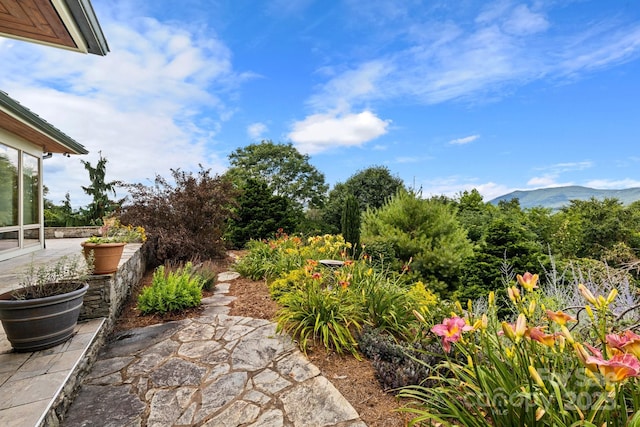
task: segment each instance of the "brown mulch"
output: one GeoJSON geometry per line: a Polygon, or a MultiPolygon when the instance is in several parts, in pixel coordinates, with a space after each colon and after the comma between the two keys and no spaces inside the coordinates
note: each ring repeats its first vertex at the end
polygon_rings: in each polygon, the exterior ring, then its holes
{"type": "MultiPolygon", "coordinates": [[[[393,395],[384,392],[376,378],[374,369],[367,359],[359,361],[350,355],[339,355],[320,346],[314,346],[308,350],[307,357],[343,395],[359,413],[363,421],[370,427],[402,427],[407,425],[409,416],[394,411],[402,405],[393,395]]],[[[265,281],[255,281],[242,277],[231,282],[229,295],[237,297],[230,305],[230,315],[241,316],[273,320],[278,306],[269,296],[268,288],[265,281]]],[[[197,316],[202,310],[197,308],[171,314],[142,316],[135,308],[138,294],[143,287],[151,283],[153,270],[147,272],[142,280],[133,289],[114,328],[114,332],[197,316]]],[[[229,271],[233,262],[233,258],[215,261],[216,272],[229,271]]]]}

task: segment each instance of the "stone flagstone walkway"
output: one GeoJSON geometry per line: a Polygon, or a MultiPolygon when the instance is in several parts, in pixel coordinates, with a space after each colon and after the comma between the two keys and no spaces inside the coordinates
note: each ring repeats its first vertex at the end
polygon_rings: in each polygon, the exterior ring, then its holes
{"type": "Polygon", "coordinates": [[[221,273],[214,297],[205,300],[206,309],[201,317],[147,327],[121,333],[104,348],[68,412],[63,426],[145,426],[267,427],[366,427],[355,410],[329,381],[301,353],[288,336],[275,333],[275,324],[266,320],[229,316],[227,304],[233,299],[226,294],[235,273],[221,273]]]}

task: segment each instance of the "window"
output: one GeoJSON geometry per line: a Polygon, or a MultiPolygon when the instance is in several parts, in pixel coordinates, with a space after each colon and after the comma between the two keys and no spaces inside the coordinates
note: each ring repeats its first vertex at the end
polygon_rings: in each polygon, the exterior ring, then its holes
{"type": "Polygon", "coordinates": [[[23,153],[23,163],[22,167],[23,187],[23,224],[25,225],[38,224],[40,219],[39,208],[40,204],[39,185],[39,159],[27,153],[23,153]]]}
{"type": "Polygon", "coordinates": [[[13,226],[18,226],[18,207],[19,203],[18,196],[18,174],[19,166],[18,164],[19,154],[18,150],[0,143],[0,227],[13,226]]]}
{"type": "Polygon", "coordinates": [[[31,147],[16,140],[16,148],[0,142],[0,259],[5,259],[15,252],[30,251],[42,246],[41,175],[41,160],[31,147]]]}

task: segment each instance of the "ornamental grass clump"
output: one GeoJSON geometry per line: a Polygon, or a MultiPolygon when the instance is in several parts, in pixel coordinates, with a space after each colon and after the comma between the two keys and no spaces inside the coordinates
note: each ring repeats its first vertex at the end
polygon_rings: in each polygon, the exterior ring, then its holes
{"type": "Polygon", "coordinates": [[[420,403],[402,409],[415,415],[409,426],[428,422],[443,425],[488,426],[621,426],[640,425],[640,396],[637,392],[640,370],[640,336],[627,329],[620,329],[619,316],[613,316],[610,307],[618,296],[615,289],[606,295],[595,295],[584,284],[578,288],[587,303],[573,308],[574,314],[569,314],[569,310],[548,310],[541,301],[544,296],[538,287],[538,275],[527,273],[517,277],[517,283],[507,289],[510,304],[516,314],[511,322],[498,319],[495,296],[490,294],[487,312],[475,315],[470,302],[465,310],[459,303],[455,313],[430,329],[432,334],[440,340],[448,358],[432,368],[427,380],[433,387],[409,386],[399,394],[420,403]]]}
{"type": "Polygon", "coordinates": [[[137,309],[143,314],[175,312],[200,305],[202,296],[202,289],[204,281],[198,274],[194,273],[192,263],[187,263],[184,267],[176,269],[175,271],[167,271],[164,266],[157,267],[154,273],[151,286],[144,288],[138,298],[137,309]]]}

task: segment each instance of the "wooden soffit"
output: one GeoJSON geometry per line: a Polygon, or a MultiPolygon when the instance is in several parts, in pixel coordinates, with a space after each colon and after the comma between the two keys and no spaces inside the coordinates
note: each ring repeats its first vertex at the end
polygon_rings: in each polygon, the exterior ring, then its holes
{"type": "Polygon", "coordinates": [[[41,147],[43,152],[60,153],[65,154],[87,154],[88,152],[85,147],[28,109],[24,107],[5,93],[0,90],[0,128],[10,132],[35,145],[41,147]]]}
{"type": "Polygon", "coordinates": [[[0,0],[0,35],[12,38],[44,44],[85,53],[92,53],[105,56],[109,50],[90,2],[90,0],[0,0]]]}

